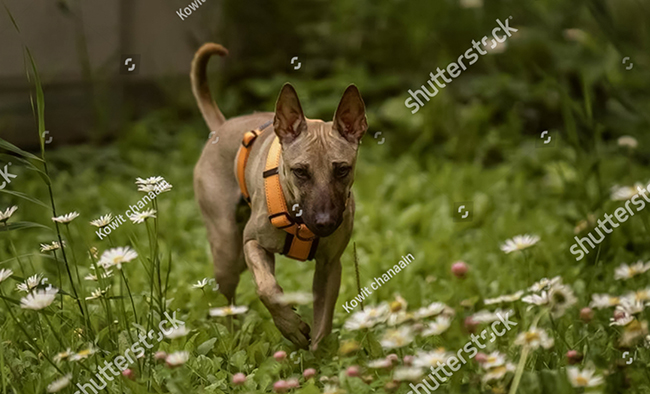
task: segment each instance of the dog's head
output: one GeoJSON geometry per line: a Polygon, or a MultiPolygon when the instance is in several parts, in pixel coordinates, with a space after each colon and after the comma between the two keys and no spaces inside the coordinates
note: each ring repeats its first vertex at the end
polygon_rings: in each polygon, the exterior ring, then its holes
{"type": "Polygon", "coordinates": [[[282,158],[284,178],[289,193],[297,199],[303,212],[301,216],[308,228],[318,236],[325,237],[333,233],[341,224],[350,189],[353,183],[357,152],[360,140],[367,128],[364,102],[356,86],[350,85],[345,91],[336,111],[332,122],[306,119],[303,112],[295,89],[289,84],[285,84],[277,101],[274,122],[274,128],[282,146],[282,158]]]}

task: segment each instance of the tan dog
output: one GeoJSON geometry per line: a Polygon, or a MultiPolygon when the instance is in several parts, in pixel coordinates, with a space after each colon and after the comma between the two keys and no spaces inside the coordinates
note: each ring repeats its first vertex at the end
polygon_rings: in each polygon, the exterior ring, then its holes
{"type": "Polygon", "coordinates": [[[316,264],[312,290],[314,299],[314,333],[311,346],[315,350],[319,342],[331,332],[333,313],[340,286],[341,270],[340,258],[349,242],[353,226],[354,200],[350,190],[354,180],[354,171],[359,143],[367,128],[364,103],[357,88],[352,84],[345,90],[331,123],[305,118],[297,95],[291,84],[284,85],[277,100],[275,112],[256,113],[227,120],[212,99],[207,82],[206,67],[211,54],[227,55],[227,50],[220,45],[207,43],[198,50],[193,60],[191,74],[193,92],[206,123],[219,139],[217,143],[212,139],[206,144],[194,171],[194,190],[207,226],[217,280],[220,290],[231,303],[234,299],[240,275],[248,267],[252,272],[260,299],[268,309],[281,333],[300,348],[308,348],[310,341],[310,328],[290,307],[276,302],[276,297],[283,291],[275,279],[275,254],[283,251],[286,233],[269,223],[263,175],[266,158],[272,142],[278,136],[281,146],[281,160],[278,168],[280,183],[289,207],[299,204],[304,224],[320,239],[315,254],[316,264]],[[243,218],[237,213],[245,206],[235,172],[236,157],[245,132],[255,129],[270,120],[273,124],[254,141],[245,173],[246,184],[251,200],[250,216],[243,218]]]}

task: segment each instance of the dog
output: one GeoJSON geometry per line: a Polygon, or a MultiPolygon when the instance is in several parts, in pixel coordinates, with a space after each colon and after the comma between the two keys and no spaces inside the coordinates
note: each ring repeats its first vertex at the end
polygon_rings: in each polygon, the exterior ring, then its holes
{"type": "Polygon", "coordinates": [[[206,73],[207,63],[212,55],[226,56],[228,52],[223,46],[207,42],[195,54],[191,69],[192,90],[204,119],[217,138],[207,142],[194,169],[194,185],[195,195],[206,224],[218,288],[233,305],[241,273],[247,268],[251,271],[260,299],[269,311],[276,326],[283,335],[300,348],[316,350],[320,341],[331,332],[333,315],[341,280],[341,257],[351,237],[355,207],[352,191],[357,154],[361,139],[367,129],[365,105],[358,89],[352,84],[345,90],[331,122],[305,118],[296,90],[288,83],[282,87],[273,112],[256,113],[226,120],[211,96],[206,73]],[[283,292],[275,277],[275,254],[285,251],[289,237],[296,242],[317,243],[317,248],[309,250],[315,260],[315,271],[313,279],[313,336],[309,327],[291,307],[277,300],[283,292]],[[294,238],[269,218],[271,204],[282,203],[289,207],[299,206],[303,212],[298,216],[293,210],[271,218],[289,221],[296,232],[294,238]],[[241,175],[238,179],[238,163],[246,135],[255,129],[253,140],[247,148],[245,163],[241,175]],[[266,170],[274,143],[278,143],[277,164],[273,171],[266,170]],[[250,213],[242,217],[241,213],[246,204],[244,196],[249,198],[250,213]],[[270,172],[276,183],[275,189],[265,184],[270,172]],[[269,201],[277,192],[284,195],[284,201],[269,201]]]}

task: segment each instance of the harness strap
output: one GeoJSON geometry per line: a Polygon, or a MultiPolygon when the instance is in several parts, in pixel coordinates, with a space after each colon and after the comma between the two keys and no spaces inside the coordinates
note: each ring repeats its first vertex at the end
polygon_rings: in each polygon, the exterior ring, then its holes
{"type": "MultiPolygon", "coordinates": [[[[278,171],[281,158],[281,146],[276,135],[269,150],[265,167],[263,174],[265,193],[269,218],[272,225],[287,232],[284,248],[282,254],[294,259],[302,261],[313,259],[318,245],[318,238],[298,217],[295,221],[289,214],[278,171]]],[[[258,128],[245,133],[236,158],[237,169],[236,173],[241,192],[243,197],[250,206],[251,203],[250,196],[247,189],[245,179],[245,168],[254,142],[273,121],[269,121],[258,128]]]]}
{"type": "Polygon", "coordinates": [[[243,197],[249,205],[251,203],[245,180],[245,169],[252,147],[252,145],[255,140],[268,126],[272,124],[272,121],[268,121],[255,130],[247,131],[244,135],[241,146],[238,152],[236,160],[237,170],[237,178],[243,197]]]}

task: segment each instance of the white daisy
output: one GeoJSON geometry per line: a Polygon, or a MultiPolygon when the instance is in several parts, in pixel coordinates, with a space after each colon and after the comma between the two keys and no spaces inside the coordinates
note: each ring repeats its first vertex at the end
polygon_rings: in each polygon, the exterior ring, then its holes
{"type": "Polygon", "coordinates": [[[136,185],[155,185],[165,180],[164,179],[164,178],[160,176],[156,176],[152,177],[149,177],[145,179],[143,179],[139,177],[136,178],[136,185]]]}
{"type": "Polygon", "coordinates": [[[519,334],[515,340],[516,345],[524,346],[528,346],[532,349],[536,349],[540,347],[540,346],[546,349],[548,349],[553,346],[554,340],[548,336],[548,335],[544,330],[537,328],[531,328],[530,330],[519,334]]]}
{"type": "Polygon", "coordinates": [[[414,382],[418,380],[423,376],[423,372],[420,368],[410,367],[400,367],[396,368],[393,374],[393,380],[400,381],[407,381],[414,382]]]}
{"type": "Polygon", "coordinates": [[[414,317],[416,319],[421,319],[439,315],[449,307],[445,304],[440,302],[433,302],[427,306],[419,309],[415,312],[414,317]]]}
{"type": "Polygon", "coordinates": [[[610,294],[592,294],[592,300],[590,304],[590,308],[601,309],[612,307],[618,305],[620,301],[619,297],[608,295],[610,294]]]}
{"type": "Polygon", "coordinates": [[[512,252],[525,249],[534,245],[540,240],[540,236],[524,234],[526,235],[518,235],[508,240],[501,246],[501,250],[508,254],[512,252]]]}
{"type": "Polygon", "coordinates": [[[183,325],[182,325],[177,328],[172,328],[170,333],[164,333],[165,338],[173,339],[180,338],[186,336],[190,333],[190,330],[188,329],[183,325]]]}
{"type": "Polygon", "coordinates": [[[407,326],[403,326],[399,328],[387,330],[384,335],[380,342],[381,346],[388,349],[400,348],[409,344],[414,340],[413,332],[411,327],[407,326]]]}
{"type": "Polygon", "coordinates": [[[637,183],[633,186],[622,186],[615,185],[611,188],[611,192],[610,196],[611,200],[616,201],[625,201],[630,199],[634,197],[638,193],[637,186],[643,188],[643,186],[641,183],[637,183]]]}
{"type": "Polygon", "coordinates": [[[129,246],[125,247],[121,247],[109,249],[104,252],[101,257],[98,263],[101,266],[105,269],[108,269],[112,267],[116,267],[117,269],[121,269],[123,263],[129,262],[138,257],[137,252],[133,250],[129,246]]]}
{"type": "MultiPolygon", "coordinates": [[[[495,312],[491,312],[487,310],[481,310],[471,315],[471,320],[475,322],[480,324],[485,323],[490,323],[499,320],[499,314],[503,314],[505,313],[498,308],[495,312]]],[[[514,314],[513,310],[508,310],[506,313],[514,314]]]]}
{"type": "Polygon", "coordinates": [[[530,304],[538,305],[545,305],[549,303],[549,299],[548,294],[546,291],[542,291],[539,295],[537,294],[531,294],[522,298],[522,302],[530,304]]]}
{"type": "Polygon", "coordinates": [[[248,310],[248,306],[236,306],[233,305],[219,308],[214,308],[210,309],[209,314],[214,317],[219,317],[235,315],[246,313],[248,310]]]}
{"type": "MultiPolygon", "coordinates": [[[[45,252],[57,250],[61,248],[61,244],[57,241],[54,241],[50,244],[40,244],[41,249],[40,250],[42,253],[45,252]]],[[[65,246],[65,241],[63,241],[63,245],[65,246]]]]}
{"type": "Polygon", "coordinates": [[[0,223],[5,223],[13,214],[18,208],[17,206],[13,206],[8,208],[4,211],[4,212],[0,210],[0,223]]]}
{"type": "Polygon", "coordinates": [[[156,210],[152,209],[151,209],[140,212],[136,212],[128,218],[135,224],[138,224],[143,223],[146,219],[151,218],[156,218],[156,210]]]}
{"type": "Polygon", "coordinates": [[[625,314],[634,315],[640,313],[644,310],[645,306],[643,301],[638,300],[631,298],[624,298],[626,297],[620,299],[620,304],[615,307],[615,313],[618,312],[627,313],[625,314]]]}
{"type": "Polygon", "coordinates": [[[54,381],[50,384],[47,387],[47,392],[50,393],[54,393],[58,392],[69,385],[72,377],[72,373],[69,373],[64,376],[54,381]]]}
{"type": "Polygon", "coordinates": [[[17,290],[20,291],[29,292],[40,284],[43,278],[43,274],[37,274],[27,278],[27,280],[23,283],[21,283],[17,284],[17,290]]]}
{"type": "Polygon", "coordinates": [[[170,354],[166,357],[165,361],[168,366],[173,367],[179,366],[184,364],[185,363],[189,360],[189,352],[185,351],[179,351],[170,354]]]}
{"type": "Polygon", "coordinates": [[[524,293],[525,292],[521,290],[509,295],[505,295],[501,296],[502,300],[502,302],[513,302],[518,300],[521,299],[521,298],[524,293]]]}
{"type": "Polygon", "coordinates": [[[208,278],[204,278],[204,279],[197,281],[197,283],[193,284],[192,287],[195,288],[202,289],[206,286],[208,285],[208,278]]]}
{"type": "MultiPolygon", "coordinates": [[[[90,281],[98,281],[98,278],[96,274],[90,273],[84,277],[85,280],[90,281]]],[[[104,279],[109,278],[113,276],[113,271],[109,269],[102,273],[101,276],[104,279]]]]}
{"type": "Polygon", "coordinates": [[[435,321],[428,324],[421,334],[424,337],[435,335],[439,335],[446,331],[450,326],[451,322],[451,318],[442,315],[437,317],[435,321]]]}
{"type": "Polygon", "coordinates": [[[619,346],[627,348],[633,347],[638,341],[648,335],[648,323],[644,321],[639,322],[638,320],[634,320],[629,324],[624,327],[623,332],[620,339],[619,346]]]}
{"type": "Polygon", "coordinates": [[[166,181],[163,181],[163,182],[155,186],[154,189],[158,194],[169,191],[174,187],[166,181]]]}
{"type": "Polygon", "coordinates": [[[91,346],[90,346],[86,349],[80,351],[70,356],[70,361],[78,361],[86,359],[97,352],[97,350],[91,346]]]}
{"type": "Polygon", "coordinates": [[[558,284],[562,282],[562,278],[559,276],[557,276],[551,279],[545,278],[541,279],[537,282],[532,285],[528,290],[532,292],[539,292],[543,290],[547,290],[552,286],[556,284],[558,284]]]}
{"type": "Polygon", "coordinates": [[[634,316],[628,312],[619,310],[615,312],[613,317],[611,318],[610,319],[610,326],[622,326],[622,327],[626,326],[636,320],[634,316]]]}
{"type": "Polygon", "coordinates": [[[619,266],[615,271],[615,279],[620,280],[620,279],[625,280],[629,279],[640,274],[644,273],[650,269],[650,264],[644,264],[641,260],[629,266],[624,263],[619,266]]]}
{"type": "Polygon", "coordinates": [[[568,309],[577,303],[577,299],[574,294],[571,288],[568,285],[556,284],[551,286],[548,293],[548,297],[551,308],[551,314],[556,318],[561,317],[566,311],[568,309]]]}
{"type": "Polygon", "coordinates": [[[497,351],[495,351],[486,356],[486,361],[481,364],[481,365],[484,369],[488,370],[492,368],[503,366],[505,363],[506,365],[506,359],[505,355],[497,351]]]}
{"type": "Polygon", "coordinates": [[[367,365],[369,367],[367,368],[376,369],[391,369],[393,365],[392,361],[391,360],[387,358],[382,358],[384,359],[380,359],[369,361],[367,365]]]}
{"type": "Polygon", "coordinates": [[[445,364],[448,358],[452,355],[441,348],[433,351],[425,352],[420,351],[414,356],[412,364],[415,367],[426,369],[432,367],[437,368],[439,364],[445,364]]]}
{"type": "Polygon", "coordinates": [[[53,357],[53,359],[55,362],[59,362],[63,360],[67,359],[73,355],[74,354],[69,347],[66,351],[58,353],[58,354],[53,357]]]}
{"type": "Polygon", "coordinates": [[[2,268],[4,269],[0,269],[0,283],[2,282],[13,275],[13,271],[10,269],[6,269],[2,268]]]}
{"type": "Polygon", "coordinates": [[[624,298],[637,301],[650,301],[650,287],[647,287],[647,288],[634,291],[626,293],[622,298],[624,298]]]}
{"type": "Polygon", "coordinates": [[[520,299],[524,293],[525,292],[521,290],[514,293],[515,294],[504,295],[494,298],[485,299],[484,302],[485,305],[490,305],[500,303],[512,302],[516,301],[520,299]]]}
{"type": "Polygon", "coordinates": [[[491,369],[483,376],[482,381],[485,383],[496,380],[500,380],[505,376],[507,372],[514,372],[516,368],[513,364],[509,363],[504,364],[506,365],[499,366],[491,369]]]}
{"type": "Polygon", "coordinates": [[[20,300],[21,304],[21,308],[25,309],[40,310],[45,308],[52,304],[55,299],[59,289],[53,288],[48,288],[50,289],[38,290],[29,294],[20,300]]]}
{"type": "Polygon", "coordinates": [[[292,292],[288,293],[282,293],[273,298],[275,302],[282,305],[305,305],[311,303],[313,300],[313,296],[311,293],[303,292],[292,292]]]}
{"type": "Polygon", "coordinates": [[[392,313],[390,313],[386,322],[388,326],[396,326],[401,325],[401,324],[410,320],[414,319],[414,314],[410,312],[408,312],[404,310],[399,310],[399,311],[392,313]]]}
{"type": "Polygon", "coordinates": [[[75,211],[67,214],[56,217],[52,217],[52,220],[55,222],[66,224],[70,222],[79,216],[79,213],[75,211]]]}
{"type": "Polygon", "coordinates": [[[632,148],[633,149],[637,148],[638,144],[638,142],[634,137],[630,136],[622,136],[618,138],[617,142],[619,146],[632,148]]]}
{"type": "Polygon", "coordinates": [[[91,292],[91,296],[84,298],[87,300],[91,300],[100,298],[106,295],[111,287],[111,285],[109,285],[103,290],[99,288],[98,288],[91,292]]]}
{"type": "Polygon", "coordinates": [[[371,328],[377,324],[386,322],[390,311],[389,305],[385,302],[376,307],[365,307],[364,310],[353,313],[351,317],[347,319],[343,327],[348,330],[358,330],[366,328],[371,328]]]}
{"type": "Polygon", "coordinates": [[[567,366],[567,374],[569,381],[573,387],[593,387],[601,385],[604,383],[602,376],[594,376],[595,370],[587,368],[581,371],[579,367],[571,366],[567,366]]]}
{"type": "Polygon", "coordinates": [[[108,214],[100,217],[90,222],[90,224],[97,227],[102,228],[108,225],[113,219],[112,214],[110,213],[108,214]]]}

